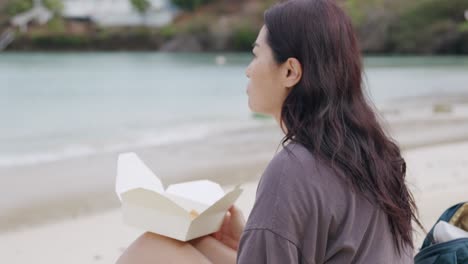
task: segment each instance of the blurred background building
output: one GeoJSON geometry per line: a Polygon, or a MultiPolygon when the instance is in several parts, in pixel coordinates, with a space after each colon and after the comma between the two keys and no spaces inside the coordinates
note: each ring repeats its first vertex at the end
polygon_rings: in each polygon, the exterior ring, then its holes
{"type": "Polygon", "coordinates": [[[145,6],[132,5],[132,2],[128,0],[63,0],[63,6],[62,17],[67,20],[90,21],[94,23],[98,26],[106,27],[131,26],[139,26],[162,27],[172,22],[177,14],[177,8],[168,0],[152,0],[147,2],[145,6]]]}

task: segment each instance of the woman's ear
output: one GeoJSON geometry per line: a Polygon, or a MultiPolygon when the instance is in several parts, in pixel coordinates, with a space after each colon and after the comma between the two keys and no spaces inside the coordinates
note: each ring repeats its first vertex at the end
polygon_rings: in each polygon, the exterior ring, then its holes
{"type": "Polygon", "coordinates": [[[285,87],[290,88],[294,87],[300,80],[302,76],[302,66],[300,62],[295,58],[288,58],[286,62],[282,65],[284,66],[283,84],[285,87]]]}

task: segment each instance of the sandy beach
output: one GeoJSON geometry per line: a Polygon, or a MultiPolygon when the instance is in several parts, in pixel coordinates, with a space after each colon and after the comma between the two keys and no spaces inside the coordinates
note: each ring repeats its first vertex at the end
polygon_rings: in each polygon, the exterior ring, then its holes
{"type": "MultiPolygon", "coordinates": [[[[118,199],[114,192],[117,152],[31,165],[4,167],[0,168],[0,176],[8,175],[2,178],[0,206],[0,254],[5,263],[113,263],[125,248],[143,231],[124,225],[121,219],[118,199]]],[[[468,200],[468,94],[448,96],[430,96],[394,101],[378,107],[390,133],[401,146],[408,168],[407,181],[415,196],[423,225],[429,229],[440,214],[448,207],[457,202],[468,200]]],[[[196,140],[157,147],[129,149],[138,153],[143,159],[167,184],[194,179],[207,178],[217,182],[227,189],[241,182],[245,191],[236,203],[247,217],[253,205],[258,180],[263,170],[278,149],[282,135],[273,120],[265,120],[259,126],[216,134],[207,139],[196,140]]],[[[420,231],[415,238],[416,246],[420,245],[423,235],[420,231]]]]}

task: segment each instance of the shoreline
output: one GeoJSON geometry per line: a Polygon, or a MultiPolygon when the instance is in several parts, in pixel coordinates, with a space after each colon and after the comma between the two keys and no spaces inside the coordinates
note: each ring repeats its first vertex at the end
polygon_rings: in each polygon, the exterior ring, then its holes
{"type": "MultiPolygon", "coordinates": [[[[0,188],[4,199],[0,200],[0,234],[6,232],[71,218],[81,215],[89,215],[104,210],[116,208],[121,205],[114,191],[116,169],[118,152],[114,152],[31,165],[0,168],[0,175],[9,175],[5,182],[0,188]]],[[[215,181],[224,186],[255,180],[273,156],[276,149],[276,138],[279,138],[279,131],[269,125],[257,131],[255,136],[237,137],[237,142],[229,142],[223,134],[211,138],[209,144],[202,140],[152,147],[133,149],[127,150],[137,153],[145,162],[162,180],[165,185],[180,182],[205,178],[215,181]]]]}
{"type": "MultiPolygon", "coordinates": [[[[8,175],[0,190],[3,194],[0,204],[0,235],[38,226],[97,214],[117,208],[121,205],[114,192],[116,160],[119,153],[115,152],[38,164],[0,168],[0,175],[8,175]]],[[[167,184],[190,180],[205,178],[215,181],[224,187],[246,182],[251,183],[258,180],[263,170],[274,155],[280,142],[282,134],[273,122],[266,122],[265,126],[219,134],[206,139],[196,140],[168,145],[130,149],[138,154],[153,171],[167,184]]],[[[411,100],[395,102],[381,108],[379,112],[385,119],[384,126],[388,127],[389,133],[395,138],[403,152],[430,149],[438,146],[468,141],[468,95],[458,96],[415,98],[411,100]],[[452,105],[451,112],[433,113],[434,104],[448,103],[452,105]]]]}

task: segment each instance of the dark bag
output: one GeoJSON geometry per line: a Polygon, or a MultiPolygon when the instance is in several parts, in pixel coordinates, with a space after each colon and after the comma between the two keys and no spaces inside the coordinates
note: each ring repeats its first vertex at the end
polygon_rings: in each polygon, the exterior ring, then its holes
{"type": "Polygon", "coordinates": [[[445,221],[463,230],[468,231],[468,202],[456,204],[445,211],[431,229],[427,235],[418,254],[414,257],[415,264],[468,264],[468,238],[461,238],[439,243],[435,243],[434,238],[434,226],[440,221],[445,221]]]}

